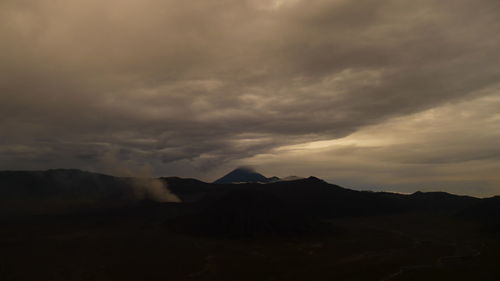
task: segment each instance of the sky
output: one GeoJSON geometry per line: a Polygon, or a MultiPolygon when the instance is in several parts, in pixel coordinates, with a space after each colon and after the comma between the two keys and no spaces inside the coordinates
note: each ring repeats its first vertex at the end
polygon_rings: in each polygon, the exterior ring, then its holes
{"type": "Polygon", "coordinates": [[[488,196],[500,193],[500,0],[214,0],[192,1],[170,0],[1,0],[0,8],[0,170],[75,168],[119,175],[122,170],[161,176],[195,177],[210,182],[239,165],[250,165],[267,176],[312,175],[352,188],[401,192],[441,190],[461,194],[488,196]]]}

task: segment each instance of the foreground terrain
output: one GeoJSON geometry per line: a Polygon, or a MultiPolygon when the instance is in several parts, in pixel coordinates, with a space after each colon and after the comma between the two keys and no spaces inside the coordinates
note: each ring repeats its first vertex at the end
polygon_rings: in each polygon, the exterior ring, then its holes
{"type": "Polygon", "coordinates": [[[171,206],[145,206],[119,213],[53,217],[37,217],[13,221],[3,221],[0,237],[2,281],[13,280],[80,280],[84,281],[101,280],[500,280],[500,250],[498,242],[474,223],[454,220],[448,217],[419,214],[390,215],[365,218],[347,218],[324,221],[331,226],[327,231],[296,236],[283,236],[269,235],[260,237],[233,239],[200,236],[171,229],[162,213],[171,211],[171,206]]]}
{"type": "MultiPolygon", "coordinates": [[[[41,280],[53,281],[156,280],[352,280],[500,280],[500,241],[498,233],[498,198],[480,199],[441,193],[416,193],[412,195],[360,192],[346,189],[312,178],[266,184],[215,185],[189,179],[169,178],[162,179],[183,202],[160,203],[144,198],[139,200],[131,199],[130,193],[115,200],[107,194],[100,200],[101,193],[88,190],[106,190],[106,184],[112,184],[112,195],[120,193],[121,185],[127,180],[74,172],[61,183],[59,171],[48,175],[38,174],[28,181],[30,188],[20,188],[11,194],[30,195],[28,202],[38,202],[37,211],[17,213],[11,208],[0,217],[0,281],[41,280]],[[71,183],[87,192],[81,196],[64,188],[74,174],[80,183],[71,183]],[[61,206],[83,201],[87,204],[61,212],[61,206]],[[55,199],[65,204],[57,204],[57,209],[50,208],[55,199]],[[34,184],[43,179],[39,187],[34,184]]],[[[15,186],[17,174],[9,174],[3,185],[4,202],[8,202],[9,187],[15,186]]]]}

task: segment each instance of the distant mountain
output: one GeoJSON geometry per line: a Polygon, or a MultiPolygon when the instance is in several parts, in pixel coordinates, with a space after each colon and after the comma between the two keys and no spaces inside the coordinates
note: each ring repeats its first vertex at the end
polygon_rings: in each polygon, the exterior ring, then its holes
{"type": "Polygon", "coordinates": [[[285,181],[279,181],[265,184],[253,183],[230,185],[216,185],[207,192],[198,205],[199,212],[192,217],[196,232],[233,237],[269,234],[282,235],[307,232],[312,227],[322,227],[318,223],[326,219],[345,217],[368,216],[390,214],[415,213],[432,213],[453,214],[478,202],[480,199],[464,196],[458,196],[442,192],[432,193],[424,193],[420,192],[410,195],[382,192],[357,191],[330,184],[316,177],[285,181]]]}
{"type": "Polygon", "coordinates": [[[451,210],[460,210],[472,206],[482,200],[469,196],[456,195],[445,192],[425,192],[417,191],[409,196],[409,202],[414,208],[418,208],[422,210],[442,211],[451,210]]]}
{"type": "Polygon", "coordinates": [[[279,177],[275,176],[268,178],[269,182],[276,182],[281,180],[279,177]]]}
{"type": "Polygon", "coordinates": [[[257,172],[253,169],[248,167],[240,167],[235,169],[212,183],[217,184],[227,184],[250,183],[267,183],[277,181],[280,179],[275,177],[268,178],[257,172]]]}
{"type": "MultiPolygon", "coordinates": [[[[146,178],[117,177],[73,169],[53,169],[44,171],[0,171],[0,216],[24,214],[47,214],[96,208],[108,208],[128,206],[149,200],[158,201],[156,197],[168,192],[167,181],[163,182],[156,179],[146,178]]],[[[190,181],[183,184],[191,185],[190,181]]]]}
{"type": "Polygon", "coordinates": [[[248,190],[270,194],[291,208],[295,209],[304,214],[326,218],[333,217],[368,215],[419,211],[432,212],[444,212],[453,213],[473,205],[480,199],[464,196],[460,196],[444,193],[418,193],[411,195],[407,195],[383,192],[356,191],[326,182],[315,177],[287,181],[281,181],[265,184],[248,183],[243,185],[221,186],[208,192],[203,199],[205,205],[210,205],[220,201],[224,197],[239,191],[247,194],[248,190]]]}
{"type": "Polygon", "coordinates": [[[133,184],[132,179],[121,178],[100,174],[68,169],[54,169],[56,170],[38,171],[0,171],[0,215],[5,214],[9,214],[52,213],[75,208],[102,205],[110,206],[127,204],[135,200],[133,184]]]}
{"type": "Polygon", "coordinates": [[[122,199],[127,200],[134,197],[133,192],[133,184],[131,178],[121,178],[102,174],[83,171],[72,169],[54,169],[43,171],[0,171],[0,199],[12,199],[19,198],[25,200],[45,198],[56,199],[54,198],[64,199],[68,198],[86,200],[102,200],[111,199],[115,200],[122,199]]]}
{"type": "Polygon", "coordinates": [[[289,176],[282,178],[275,176],[270,177],[266,177],[255,170],[251,168],[247,167],[240,167],[235,169],[212,183],[217,184],[230,184],[253,183],[273,183],[283,181],[292,181],[304,179],[303,177],[293,176],[289,176]]]}
{"type": "MultiPolygon", "coordinates": [[[[206,209],[207,215],[212,214],[214,225],[219,214],[231,209],[235,206],[248,208],[234,213],[249,219],[248,223],[253,224],[266,214],[274,213],[277,217],[268,217],[274,221],[283,220],[284,214],[291,214],[298,219],[298,214],[310,218],[326,218],[350,216],[358,216],[407,212],[445,212],[451,214],[462,211],[470,216],[483,217],[490,213],[498,213],[499,206],[497,197],[489,200],[465,196],[459,196],[442,192],[418,192],[408,195],[385,192],[356,191],[332,184],[314,177],[305,178],[289,177],[282,179],[275,177],[268,178],[250,168],[238,168],[213,183],[206,183],[198,180],[173,177],[154,179],[124,178],[76,170],[20,171],[0,171],[0,215],[19,213],[31,214],[64,212],[79,209],[128,206],[147,201],[165,202],[154,198],[155,193],[148,193],[148,187],[158,189],[168,189],[183,202],[185,207],[198,209],[201,215],[206,209]],[[259,205],[266,206],[265,212],[259,210],[259,205]]],[[[259,228],[269,228],[268,221],[262,225],[255,226],[252,231],[260,232],[259,228]]],[[[279,232],[293,225],[277,227],[274,231],[279,232]]],[[[205,217],[201,220],[212,221],[205,217]]]]}
{"type": "Polygon", "coordinates": [[[288,176],[281,179],[283,181],[292,181],[304,179],[303,177],[293,176],[288,176]]]}

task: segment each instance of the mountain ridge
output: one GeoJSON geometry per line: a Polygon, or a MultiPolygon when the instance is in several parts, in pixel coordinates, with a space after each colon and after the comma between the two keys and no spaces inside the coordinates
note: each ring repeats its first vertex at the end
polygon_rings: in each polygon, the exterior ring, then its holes
{"type": "MultiPolygon", "coordinates": [[[[150,180],[158,180],[163,187],[167,188],[185,204],[209,205],[235,192],[240,192],[250,194],[254,192],[265,193],[284,202],[289,206],[317,216],[340,216],[365,215],[414,211],[425,211],[454,212],[472,207],[476,203],[485,200],[469,196],[462,196],[441,192],[417,192],[407,195],[385,192],[358,191],[331,184],[321,179],[312,176],[307,178],[266,182],[239,182],[239,184],[225,183],[209,183],[194,179],[174,177],[164,177],[150,180]]],[[[124,178],[77,170],[58,169],[43,171],[0,171],[0,202],[9,203],[0,208],[7,209],[6,205],[11,205],[11,211],[24,206],[28,200],[49,209],[54,202],[63,202],[67,205],[74,205],[83,208],[88,205],[103,206],[116,203],[125,204],[135,204],[149,198],[135,198],[134,178],[124,178]],[[17,205],[11,202],[19,202],[17,205]]],[[[258,180],[263,178],[268,179],[254,170],[246,170],[252,176],[261,175],[253,178],[258,180]]],[[[240,198],[245,196],[234,196],[234,198],[240,198]]]]}

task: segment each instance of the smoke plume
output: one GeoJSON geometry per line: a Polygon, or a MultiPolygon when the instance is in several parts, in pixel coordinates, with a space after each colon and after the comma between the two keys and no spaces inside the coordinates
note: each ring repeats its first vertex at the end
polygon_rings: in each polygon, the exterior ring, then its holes
{"type": "Polygon", "coordinates": [[[169,190],[166,183],[157,178],[154,178],[152,170],[148,165],[142,165],[129,161],[120,161],[117,157],[116,149],[106,152],[101,159],[101,163],[108,172],[118,176],[130,178],[136,199],[147,199],[159,202],[182,202],[179,198],[169,190]]]}

